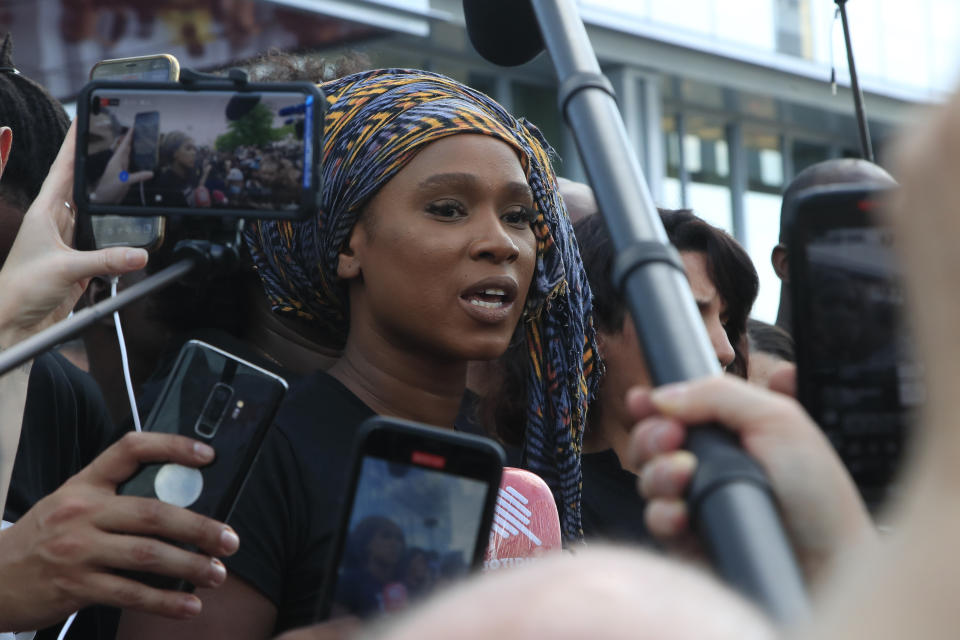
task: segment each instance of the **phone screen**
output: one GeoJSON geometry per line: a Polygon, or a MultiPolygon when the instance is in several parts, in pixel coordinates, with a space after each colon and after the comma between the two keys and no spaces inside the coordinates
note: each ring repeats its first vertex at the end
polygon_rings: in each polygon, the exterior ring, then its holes
{"type": "MultiPolygon", "coordinates": [[[[880,499],[897,471],[910,418],[923,397],[922,373],[914,357],[914,349],[903,319],[904,295],[891,244],[891,230],[872,225],[866,212],[851,211],[833,216],[836,224],[811,225],[806,234],[800,262],[803,272],[791,284],[800,288],[794,324],[798,342],[798,372],[801,401],[831,440],[869,502],[880,499]]],[[[813,212],[799,213],[798,220],[813,212]]],[[[828,211],[822,218],[831,219],[828,211]]]]}
{"type": "Polygon", "coordinates": [[[349,517],[332,597],[331,612],[334,616],[350,614],[363,617],[402,609],[409,603],[427,595],[437,588],[466,574],[474,564],[478,542],[484,545],[490,534],[483,530],[485,509],[491,489],[487,481],[462,476],[435,468],[442,463],[438,454],[412,450],[410,463],[370,456],[363,458],[349,517]]]}
{"type": "Polygon", "coordinates": [[[80,191],[97,213],[127,212],[144,216],[140,210],[162,209],[169,213],[188,210],[213,213],[298,218],[307,207],[314,180],[314,95],[295,91],[232,91],[131,88],[96,88],[87,93],[85,131],[81,151],[84,184],[80,191]],[[128,155],[117,162],[113,155],[124,152],[123,142],[132,126],[133,132],[128,155]],[[132,174],[152,164],[153,177],[134,184],[138,177],[132,174]]]}
{"type": "Polygon", "coordinates": [[[131,171],[155,171],[157,163],[159,136],[159,111],[147,111],[139,113],[135,116],[132,143],[132,152],[130,164],[131,171]]]}

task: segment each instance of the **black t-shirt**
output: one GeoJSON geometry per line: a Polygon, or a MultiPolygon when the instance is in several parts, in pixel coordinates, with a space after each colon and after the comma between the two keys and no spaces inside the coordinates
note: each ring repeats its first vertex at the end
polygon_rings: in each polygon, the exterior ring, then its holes
{"type": "Polygon", "coordinates": [[[95,458],[114,438],[114,428],[99,388],[92,378],[59,354],[52,352],[39,355],[34,361],[29,378],[24,417],[7,500],[4,511],[4,519],[14,523],[38,501],[56,489],[95,458]]]}
{"type": "Polygon", "coordinates": [[[602,452],[582,455],[582,526],[586,540],[602,540],[633,543],[653,544],[653,540],[646,528],[643,517],[644,501],[637,490],[637,476],[621,467],[619,460],[611,449],[602,452]]]}
{"type": "MultiPolygon", "coordinates": [[[[91,377],[57,353],[51,352],[36,357],[30,373],[23,423],[4,516],[5,520],[15,522],[41,499],[52,492],[88,464],[115,439],[115,431],[99,387],[91,377]]],[[[112,638],[113,627],[102,627],[98,619],[76,622],[67,637],[72,638],[112,638]]],[[[58,624],[37,633],[37,640],[55,640],[62,625],[58,624]]]]}
{"type": "Polygon", "coordinates": [[[225,560],[228,570],[256,588],[278,607],[276,632],[309,624],[314,619],[331,544],[337,530],[353,454],[357,426],[375,413],[337,380],[324,372],[317,372],[292,385],[270,431],[229,522],[238,532],[242,543],[237,554],[225,560]]]}

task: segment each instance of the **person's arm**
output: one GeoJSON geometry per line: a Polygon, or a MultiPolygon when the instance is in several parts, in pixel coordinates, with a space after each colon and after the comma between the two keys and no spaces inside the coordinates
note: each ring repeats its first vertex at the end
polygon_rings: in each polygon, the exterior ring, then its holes
{"type": "Polygon", "coordinates": [[[215,455],[212,447],[182,436],[169,434],[129,433],[56,491],[42,500],[0,536],[0,631],[40,628],[64,619],[71,612],[94,603],[141,610],[181,619],[199,615],[202,605],[195,594],[157,589],[115,573],[119,570],[144,571],[185,579],[199,586],[212,587],[224,582],[226,571],[217,558],[235,553],[240,541],[230,527],[190,511],[153,499],[116,495],[117,487],[146,463],[165,461],[196,467],[210,463],[215,455]],[[196,546],[201,552],[193,553],[166,541],[196,546]]]}
{"type": "MultiPolygon", "coordinates": [[[[119,247],[92,251],[78,251],[71,248],[75,221],[72,194],[76,125],[72,125],[38,196],[26,213],[17,236],[0,273],[0,348],[7,348],[66,317],[93,276],[124,273],[144,267],[147,261],[145,250],[119,247]]],[[[0,506],[5,503],[21,430],[30,365],[26,364],[0,378],[0,506]]]]}
{"type": "Polygon", "coordinates": [[[924,372],[926,394],[921,423],[912,433],[910,464],[901,475],[902,497],[889,507],[886,519],[890,527],[881,550],[860,555],[833,585],[812,630],[804,636],[821,640],[891,640],[905,638],[955,638],[960,627],[960,565],[957,554],[957,541],[960,537],[960,403],[957,396],[960,377],[960,290],[957,285],[960,260],[960,97],[957,93],[931,117],[902,136],[895,154],[895,174],[902,184],[888,217],[894,229],[894,244],[904,268],[904,280],[910,303],[909,314],[924,372]]]}
{"type": "Polygon", "coordinates": [[[257,590],[238,577],[230,575],[222,585],[215,589],[198,589],[195,594],[203,601],[203,611],[199,616],[188,621],[166,619],[147,613],[128,610],[122,614],[116,640],[166,640],[173,637],[179,640],[204,640],[210,638],[229,638],[233,640],[264,640],[273,636],[277,613],[276,606],[257,590]]]}
{"type": "Polygon", "coordinates": [[[872,523],[854,484],[826,437],[792,398],[756,386],[732,375],[661,387],[655,390],[636,388],[627,396],[628,408],[639,423],[631,435],[628,462],[638,469],[640,490],[648,501],[645,516],[650,531],[662,540],[675,540],[688,535],[688,515],[683,496],[697,464],[691,453],[679,450],[685,437],[687,426],[715,421],[736,433],[746,451],[759,462],[768,476],[798,558],[810,583],[819,583],[853,550],[877,540],[872,523]]]}

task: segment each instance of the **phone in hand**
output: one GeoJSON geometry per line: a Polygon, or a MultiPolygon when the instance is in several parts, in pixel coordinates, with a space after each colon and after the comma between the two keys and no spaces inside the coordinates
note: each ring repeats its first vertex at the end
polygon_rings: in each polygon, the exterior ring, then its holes
{"type": "Polygon", "coordinates": [[[480,565],[489,542],[491,525],[505,456],[499,444],[485,438],[430,427],[398,419],[378,416],[368,419],[361,428],[341,525],[332,553],[319,610],[320,619],[350,615],[365,617],[403,609],[407,604],[460,577],[480,565]]]}
{"type": "MultiPolygon", "coordinates": [[[[140,219],[113,215],[95,215],[89,217],[89,229],[78,229],[78,247],[84,249],[96,249],[114,246],[127,246],[140,247],[150,250],[158,247],[163,243],[165,228],[165,217],[155,216],[140,219]]],[[[99,61],[91,70],[90,79],[111,79],[135,81],[178,81],[180,69],[178,60],[169,53],[99,61]]],[[[130,171],[152,171],[156,169],[159,138],[159,112],[146,112],[135,119],[130,171]]],[[[102,129],[115,126],[105,118],[98,126],[102,129]]],[[[104,161],[110,155],[101,153],[104,161]]],[[[81,219],[77,224],[85,224],[81,219]]]]}
{"type": "Polygon", "coordinates": [[[915,358],[911,338],[904,321],[904,297],[899,270],[891,248],[891,231],[880,223],[877,210],[882,200],[889,195],[889,190],[852,185],[814,188],[799,195],[794,207],[788,247],[794,335],[797,355],[798,399],[831,440],[869,505],[876,506],[886,498],[896,477],[914,412],[924,397],[921,368],[915,358]]]}
{"type": "MultiPolygon", "coordinates": [[[[220,521],[228,519],[265,436],[287,388],[286,382],[280,377],[202,341],[190,340],[181,350],[165,385],[144,426],[145,431],[181,434],[207,443],[216,450],[214,462],[198,470],[171,463],[145,465],[118,489],[118,494],[153,498],[197,512],[220,521]]],[[[165,588],[190,589],[188,584],[159,576],[138,574],[136,579],[165,588]]]]}
{"type": "Polygon", "coordinates": [[[187,84],[98,80],[86,85],[78,97],[74,198],[80,215],[116,215],[140,217],[163,215],[203,216],[220,220],[243,218],[303,219],[315,212],[319,195],[319,156],[325,98],[316,85],[306,82],[280,83],[244,83],[213,77],[194,80],[187,84]],[[144,182],[134,169],[152,165],[153,176],[144,182]]]}

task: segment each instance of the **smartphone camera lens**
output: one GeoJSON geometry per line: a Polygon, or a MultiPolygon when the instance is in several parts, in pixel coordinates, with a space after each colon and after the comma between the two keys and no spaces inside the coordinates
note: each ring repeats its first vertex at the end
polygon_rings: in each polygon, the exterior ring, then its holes
{"type": "Polygon", "coordinates": [[[213,438],[221,422],[227,407],[233,395],[233,389],[227,384],[220,382],[213,386],[195,427],[196,433],[205,438],[213,438]]]}

